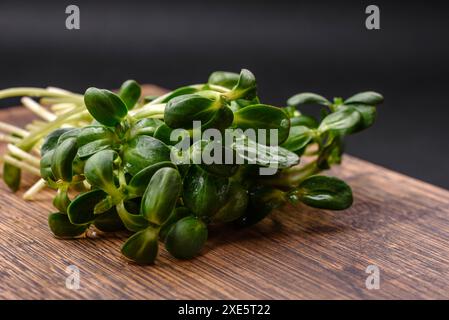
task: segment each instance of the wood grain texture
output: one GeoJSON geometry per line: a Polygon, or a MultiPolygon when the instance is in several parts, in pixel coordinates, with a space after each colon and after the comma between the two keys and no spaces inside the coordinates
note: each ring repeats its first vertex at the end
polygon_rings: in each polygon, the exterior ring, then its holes
{"type": "MultiPolygon", "coordinates": [[[[0,192],[0,298],[13,299],[368,299],[449,298],[449,192],[439,188],[350,156],[345,156],[343,165],[329,172],[346,180],[353,187],[355,202],[351,208],[342,212],[323,211],[301,206],[296,207],[288,206],[274,213],[260,224],[246,230],[237,230],[227,227],[213,227],[207,246],[200,257],[189,261],[180,261],[170,257],[161,244],[160,256],[154,266],[141,267],[127,261],[120,255],[120,247],[127,235],[123,233],[73,240],[58,240],[53,237],[47,225],[47,214],[53,210],[51,205],[52,191],[46,189],[33,203],[21,200],[22,190],[13,195],[1,182],[0,192]],[[381,278],[379,290],[368,290],[365,286],[366,275],[365,270],[368,265],[378,265],[381,278]],[[80,271],[80,290],[66,289],[66,267],[76,265],[80,271]]],[[[31,118],[25,109],[14,108],[0,111],[0,120],[23,124],[31,118]]],[[[26,176],[25,187],[33,180],[26,176]]]]}

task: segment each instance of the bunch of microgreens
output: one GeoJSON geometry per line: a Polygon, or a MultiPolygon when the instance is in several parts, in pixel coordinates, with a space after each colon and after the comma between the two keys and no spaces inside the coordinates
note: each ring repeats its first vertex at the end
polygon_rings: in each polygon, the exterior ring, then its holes
{"type": "MultiPolygon", "coordinates": [[[[314,93],[300,93],[288,99],[286,107],[279,108],[261,103],[257,95],[254,74],[244,69],[240,74],[225,72],[213,72],[206,84],[185,86],[158,97],[141,97],[141,88],[135,81],[127,80],[117,94],[104,89],[90,88],[82,95],[59,89],[14,88],[0,91],[0,98],[23,96],[22,103],[42,119],[34,121],[22,129],[0,121],[1,139],[8,143],[4,156],[3,179],[13,192],[20,187],[21,170],[40,176],[40,180],[25,193],[25,198],[31,199],[38,191],[47,186],[57,191],[52,205],[58,210],[48,216],[49,227],[56,236],[62,238],[75,238],[84,236],[87,230],[93,228],[105,232],[127,230],[133,233],[122,247],[123,255],[140,264],[153,263],[158,253],[158,240],[163,241],[168,252],[180,259],[192,258],[200,252],[207,240],[209,224],[230,223],[238,227],[250,226],[262,220],[272,211],[288,202],[294,203],[301,202],[311,207],[338,210],[347,209],[352,203],[352,191],[346,183],[334,177],[316,175],[321,171],[341,162],[344,136],[369,128],[374,123],[377,105],[383,101],[382,95],[374,92],[363,92],[346,99],[336,98],[332,101],[314,93]],[[189,139],[195,132],[193,121],[202,121],[199,130],[216,129],[223,133],[227,128],[241,129],[236,140],[244,141],[244,149],[236,142],[226,147],[241,161],[236,163],[179,163],[173,160],[172,151],[177,142],[170,139],[173,129],[185,129],[189,139]],[[249,129],[277,130],[278,144],[255,139],[244,134],[249,129]],[[321,120],[300,113],[296,108],[302,104],[322,105],[321,120]],[[276,169],[274,175],[261,175],[259,168],[274,165],[276,169]],[[305,165],[297,166],[301,155],[307,155],[310,160],[305,165]],[[39,103],[28,97],[40,97],[39,103]]],[[[211,141],[191,142],[188,153],[203,151],[211,141]]]]}

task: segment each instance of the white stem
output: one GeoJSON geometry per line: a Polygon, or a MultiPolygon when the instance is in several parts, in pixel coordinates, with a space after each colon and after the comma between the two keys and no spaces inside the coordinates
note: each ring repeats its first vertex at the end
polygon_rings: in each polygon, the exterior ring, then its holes
{"type": "Polygon", "coordinates": [[[19,148],[14,145],[10,144],[9,143],[7,147],[11,154],[17,157],[22,159],[24,161],[30,163],[30,164],[35,166],[38,167],[40,166],[40,160],[37,158],[19,148]]]}
{"type": "Polygon", "coordinates": [[[45,97],[66,98],[70,98],[79,103],[83,103],[83,96],[78,94],[69,93],[53,92],[46,89],[30,87],[18,87],[16,88],[11,88],[3,90],[0,90],[0,99],[22,96],[45,97]]]}
{"type": "Polygon", "coordinates": [[[36,183],[23,194],[23,199],[26,200],[32,200],[34,199],[34,195],[36,194],[44,188],[45,188],[47,184],[45,180],[41,179],[39,179],[36,183]]]}
{"type": "MultiPolygon", "coordinates": [[[[231,91],[232,90],[225,87],[218,85],[211,84],[207,84],[207,85],[209,88],[211,90],[223,93],[226,93],[231,91]]],[[[201,89],[206,85],[204,84],[197,84],[193,85],[188,86],[194,88],[198,89],[201,89]]]]}
{"type": "Polygon", "coordinates": [[[20,139],[9,135],[1,134],[0,132],[0,140],[1,142],[16,143],[20,142],[20,139]]]}
{"type": "Polygon", "coordinates": [[[140,108],[137,110],[133,110],[129,112],[130,115],[139,118],[147,116],[156,115],[161,115],[163,116],[166,104],[153,104],[149,103],[140,108]]]}
{"type": "Polygon", "coordinates": [[[58,104],[53,104],[51,107],[52,111],[56,112],[57,111],[64,111],[72,109],[76,107],[76,105],[72,103],[56,103],[58,104]]]}
{"type": "Polygon", "coordinates": [[[22,137],[25,137],[29,135],[29,132],[18,127],[0,121],[0,130],[2,130],[9,133],[16,134],[22,137]]]}
{"type": "Polygon", "coordinates": [[[63,96],[59,97],[43,97],[40,99],[40,103],[44,105],[52,105],[62,103],[71,103],[77,105],[83,105],[84,103],[83,96],[78,97],[76,96],[63,96]]]}
{"type": "Polygon", "coordinates": [[[28,97],[23,97],[21,100],[22,104],[27,108],[39,116],[43,119],[50,122],[56,119],[56,115],[50,112],[38,103],[32,99],[28,97]]]}
{"type": "Polygon", "coordinates": [[[16,159],[8,155],[6,155],[5,154],[4,159],[5,162],[24,170],[29,172],[35,175],[40,176],[40,170],[37,168],[27,163],[16,159]]]}
{"type": "Polygon", "coordinates": [[[40,158],[41,157],[41,153],[40,148],[41,150],[41,144],[39,143],[40,144],[36,144],[31,151],[32,152],[34,153],[37,158],[40,158]]]}
{"type": "Polygon", "coordinates": [[[36,131],[40,129],[41,128],[43,127],[35,124],[28,124],[27,126],[26,124],[26,129],[30,131],[36,131]]]}
{"type": "Polygon", "coordinates": [[[50,92],[54,93],[58,93],[63,94],[73,95],[74,93],[65,89],[60,88],[51,86],[48,86],[46,89],[50,92]]]}

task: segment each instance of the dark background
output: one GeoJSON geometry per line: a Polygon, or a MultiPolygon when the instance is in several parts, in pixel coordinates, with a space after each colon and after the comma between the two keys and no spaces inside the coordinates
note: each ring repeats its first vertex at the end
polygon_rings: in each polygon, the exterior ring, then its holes
{"type": "MultiPolygon", "coordinates": [[[[405,2],[379,1],[228,1],[34,1],[0,0],[0,88],[15,86],[57,86],[80,92],[89,86],[116,88],[126,79],[133,78],[142,83],[155,83],[168,88],[206,81],[210,72],[217,70],[239,71],[243,66],[254,72],[258,80],[260,94],[264,102],[282,105],[289,96],[301,91],[313,91],[329,97],[338,96],[346,97],[362,90],[375,90],[385,95],[385,102],[379,109],[378,121],[373,128],[349,138],[347,151],[354,155],[444,187],[449,188],[448,116],[449,52],[449,6],[442,1],[405,2]],[[365,27],[365,9],[368,4],[379,5],[381,13],[381,31],[368,31],[365,27]],[[81,30],[65,30],[65,7],[76,3],[81,9],[81,30]]],[[[0,107],[18,103],[14,100],[0,101],[0,107]]]]}

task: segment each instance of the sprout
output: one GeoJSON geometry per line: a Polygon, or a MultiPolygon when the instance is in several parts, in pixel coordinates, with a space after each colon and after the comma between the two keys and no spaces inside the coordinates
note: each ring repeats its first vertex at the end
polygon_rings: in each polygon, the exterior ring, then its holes
{"type": "Polygon", "coordinates": [[[351,188],[342,180],[316,174],[341,162],[344,137],[372,126],[376,117],[376,105],[383,101],[382,95],[370,91],[357,94],[347,99],[337,98],[330,100],[315,93],[300,93],[291,97],[284,108],[263,104],[258,97],[256,79],[250,71],[243,69],[240,74],[220,71],[211,74],[208,83],[184,86],[158,97],[141,97],[141,89],[137,81],[127,80],[117,94],[104,89],[88,88],[83,96],[60,89],[15,88],[0,91],[0,98],[23,96],[22,103],[42,119],[26,126],[26,130],[0,121],[0,139],[8,143],[6,154],[2,158],[4,164],[3,179],[12,191],[19,190],[22,170],[41,178],[24,196],[29,200],[45,186],[56,190],[53,204],[58,211],[49,215],[48,224],[55,237],[76,238],[83,236],[90,227],[104,232],[128,231],[133,233],[122,247],[122,255],[140,264],[152,264],[158,256],[158,240],[163,241],[168,252],[176,258],[189,259],[199,255],[207,240],[209,224],[230,223],[235,226],[246,227],[257,223],[287,202],[332,210],[342,210],[350,207],[353,201],[351,188]],[[304,104],[314,104],[323,109],[321,120],[302,114],[297,108],[304,104]],[[277,134],[263,136],[250,134],[269,131],[277,134]],[[309,155],[309,160],[298,166],[302,155],[309,155]],[[175,139],[171,136],[179,130],[183,132],[175,139]],[[265,175],[263,169],[272,169],[271,175],[265,175]],[[186,143],[186,148],[178,148],[181,143],[186,143]],[[28,97],[40,97],[38,102],[28,97]]]}

